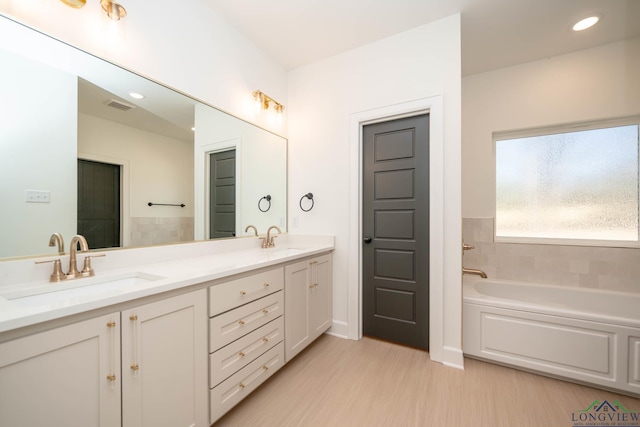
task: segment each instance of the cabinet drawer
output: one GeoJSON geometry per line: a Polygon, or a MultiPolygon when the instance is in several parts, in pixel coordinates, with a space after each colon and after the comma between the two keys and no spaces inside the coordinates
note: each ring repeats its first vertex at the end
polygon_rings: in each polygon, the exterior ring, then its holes
{"type": "Polygon", "coordinates": [[[210,325],[209,329],[210,337],[210,352],[213,352],[267,323],[284,314],[283,308],[284,304],[283,292],[280,291],[217,316],[210,319],[210,325]]]}
{"type": "Polygon", "coordinates": [[[217,386],[210,391],[210,422],[213,423],[244,398],[284,365],[284,345],[282,342],[258,358],[217,386]]]}
{"type": "Polygon", "coordinates": [[[228,377],[242,368],[262,354],[283,340],[284,334],[284,324],[283,315],[259,328],[210,355],[209,359],[210,387],[214,387],[228,377]]]}
{"type": "Polygon", "coordinates": [[[282,267],[212,286],[209,289],[209,315],[214,316],[272,293],[284,289],[284,274],[283,267],[282,267]]]}

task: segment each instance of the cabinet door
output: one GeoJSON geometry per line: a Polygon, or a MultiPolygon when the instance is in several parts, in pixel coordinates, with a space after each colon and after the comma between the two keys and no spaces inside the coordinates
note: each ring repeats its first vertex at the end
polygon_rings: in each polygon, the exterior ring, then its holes
{"type": "Polygon", "coordinates": [[[0,344],[0,425],[15,427],[54,426],[77,427],[120,427],[120,356],[119,312],[69,325],[0,344]]]}
{"type": "Polygon", "coordinates": [[[122,327],[123,427],[175,427],[208,426],[207,379],[207,298],[206,289],[197,291],[152,303],[122,312],[122,327]]]}
{"type": "Polygon", "coordinates": [[[310,261],[302,261],[296,263],[290,264],[285,267],[285,358],[287,362],[311,342],[309,323],[309,302],[311,286],[310,281],[310,261]]]}
{"type": "Polygon", "coordinates": [[[311,285],[310,292],[309,312],[310,320],[309,319],[311,340],[315,339],[329,329],[332,323],[332,256],[329,254],[317,258],[312,261],[310,272],[311,285]]]}

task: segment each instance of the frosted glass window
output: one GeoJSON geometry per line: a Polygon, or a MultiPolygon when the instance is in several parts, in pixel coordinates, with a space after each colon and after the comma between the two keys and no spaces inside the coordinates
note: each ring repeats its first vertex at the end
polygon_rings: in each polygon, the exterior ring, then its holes
{"type": "Polygon", "coordinates": [[[496,240],[501,237],[512,238],[593,240],[639,242],[639,125],[631,125],[508,139],[496,139],[496,240]]]}

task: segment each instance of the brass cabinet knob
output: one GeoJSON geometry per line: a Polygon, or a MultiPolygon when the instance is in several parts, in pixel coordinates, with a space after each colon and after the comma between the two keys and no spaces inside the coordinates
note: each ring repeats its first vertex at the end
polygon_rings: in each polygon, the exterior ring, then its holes
{"type": "Polygon", "coordinates": [[[237,322],[241,325],[244,325],[246,323],[242,320],[240,320],[237,322]]]}
{"type": "Polygon", "coordinates": [[[108,376],[107,374],[107,379],[112,382],[116,380],[116,375],[114,374],[109,374],[108,376]]]}
{"type": "Polygon", "coordinates": [[[241,297],[242,296],[246,295],[246,291],[242,290],[240,292],[241,297]]]}
{"type": "Polygon", "coordinates": [[[241,357],[244,357],[245,355],[245,353],[241,351],[242,352],[240,352],[237,354],[241,357]]]}

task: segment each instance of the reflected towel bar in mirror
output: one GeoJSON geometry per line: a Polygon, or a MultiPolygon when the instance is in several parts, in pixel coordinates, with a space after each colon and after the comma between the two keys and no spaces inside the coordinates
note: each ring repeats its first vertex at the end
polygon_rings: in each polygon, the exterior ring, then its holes
{"type": "Polygon", "coordinates": [[[154,203],[150,202],[149,201],[148,206],[174,206],[183,208],[187,205],[183,204],[170,204],[154,203]]]}

